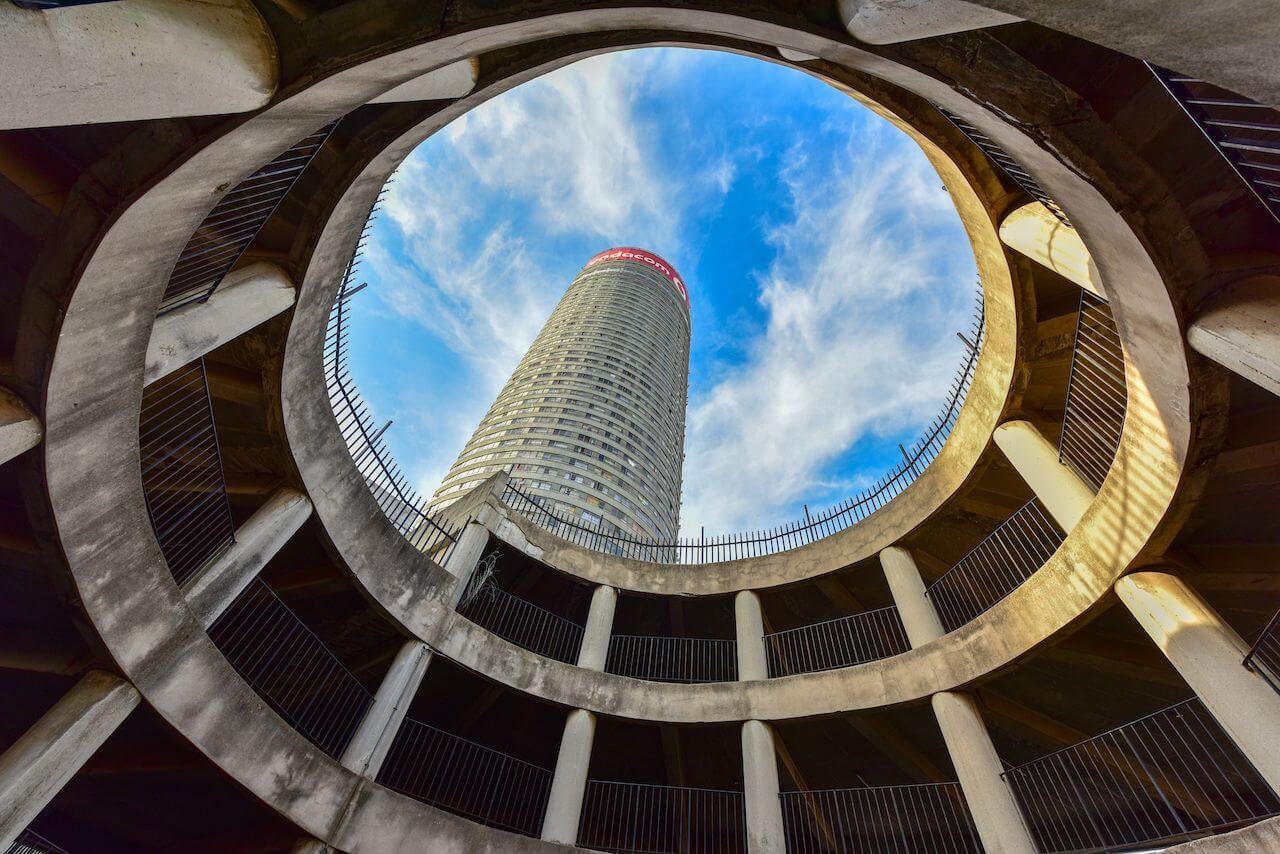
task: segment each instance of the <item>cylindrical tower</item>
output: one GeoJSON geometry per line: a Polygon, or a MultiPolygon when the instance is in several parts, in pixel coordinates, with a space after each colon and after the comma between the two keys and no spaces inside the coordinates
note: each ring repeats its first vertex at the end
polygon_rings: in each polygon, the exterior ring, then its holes
{"type": "Polygon", "coordinates": [[[519,488],[558,514],[607,532],[663,540],[675,538],[678,528],[690,339],[689,301],[686,285],[672,265],[647,250],[624,247],[598,253],[580,271],[461,453],[431,501],[433,509],[446,506],[494,472],[508,469],[519,488]]]}

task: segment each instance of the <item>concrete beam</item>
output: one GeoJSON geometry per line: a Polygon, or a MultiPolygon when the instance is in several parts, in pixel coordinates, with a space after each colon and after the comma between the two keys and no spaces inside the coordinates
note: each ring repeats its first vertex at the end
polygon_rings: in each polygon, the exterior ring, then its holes
{"type": "Polygon", "coordinates": [[[754,591],[744,590],[735,595],[735,614],[736,650],[739,681],[763,680],[768,678],[764,641],[763,615],[759,597],[754,591]]]}
{"type": "Polygon", "coordinates": [[[1033,202],[1014,210],[1005,217],[999,228],[1000,239],[1007,246],[1055,272],[1097,296],[1106,299],[1106,293],[1100,280],[1100,274],[1078,232],[1058,219],[1041,202],[1033,202]]]}
{"type": "Polygon", "coordinates": [[[296,289],[288,274],[276,264],[259,262],[231,272],[205,302],[190,304],[157,318],[148,344],[144,380],[148,385],[288,309],[295,301],[296,289]]]}
{"type": "Polygon", "coordinates": [[[140,702],[140,694],[130,683],[104,671],[90,671],[0,757],[0,850],[6,850],[28,825],[140,702]]]}
{"type": "Polygon", "coordinates": [[[344,766],[371,779],[376,778],[389,749],[427,670],[432,654],[426,644],[416,640],[409,640],[402,645],[378,688],[373,704],[363,718],[355,734],[343,753],[340,760],[344,766]]]}
{"type": "Polygon", "coordinates": [[[840,0],[839,7],[841,18],[850,34],[861,41],[873,44],[891,44],[1017,22],[1020,18],[960,0],[840,0]]]}
{"type": "Polygon", "coordinates": [[[240,594],[266,564],[311,516],[313,508],[309,499],[298,491],[288,488],[279,490],[240,527],[236,530],[234,543],[217,559],[204,567],[183,586],[188,603],[206,628],[210,626],[240,594]]]}
{"type": "Polygon", "coordinates": [[[745,812],[747,831],[747,849],[750,854],[786,854],[784,827],[780,801],[774,733],[768,725],[758,720],[748,720],[743,723],[741,731],[745,812]]]}
{"type": "Polygon", "coordinates": [[[1280,744],[1273,735],[1280,730],[1280,696],[1261,676],[1241,665],[1250,646],[1194,591],[1177,576],[1157,571],[1142,571],[1125,576],[1115,583],[1115,592],[1223,728],[1272,788],[1280,792],[1280,744]]]}
{"type": "Polygon", "coordinates": [[[179,0],[133,0],[121,3],[99,3],[39,12],[0,3],[0,76],[8,82],[0,108],[0,130],[245,112],[265,106],[275,92],[278,81],[276,50],[269,28],[250,0],[206,0],[196,3],[179,0]]]}
{"type": "Polygon", "coordinates": [[[1070,533],[1093,501],[1094,493],[1075,472],[1060,462],[1057,449],[1029,421],[1009,421],[996,428],[992,439],[1065,532],[1070,533]]]}
{"type": "Polygon", "coordinates": [[[1280,279],[1273,277],[1259,277],[1242,282],[1228,288],[1199,312],[1187,331],[1187,343],[1196,351],[1275,394],[1280,395],[1280,279]]]}
{"type": "Polygon", "coordinates": [[[17,395],[0,386],[0,465],[39,444],[43,437],[43,426],[40,420],[17,395]]]}
{"type": "Polygon", "coordinates": [[[577,661],[579,667],[600,671],[604,670],[612,632],[612,628],[617,598],[617,590],[606,585],[598,585],[593,592],[586,625],[577,661]]]}
{"type": "Polygon", "coordinates": [[[584,710],[575,709],[568,715],[553,776],[552,784],[541,833],[542,840],[570,845],[576,844],[595,730],[595,715],[584,710]]]}
{"type": "Polygon", "coordinates": [[[910,552],[903,548],[892,546],[880,551],[880,561],[893,598],[912,648],[916,648],[945,635],[946,631],[932,603],[927,596],[925,587],[917,566],[910,552]]]}
{"type": "Polygon", "coordinates": [[[474,88],[479,76],[479,61],[475,57],[441,67],[400,85],[379,96],[372,99],[371,103],[404,102],[461,98],[470,93],[474,88]]]}

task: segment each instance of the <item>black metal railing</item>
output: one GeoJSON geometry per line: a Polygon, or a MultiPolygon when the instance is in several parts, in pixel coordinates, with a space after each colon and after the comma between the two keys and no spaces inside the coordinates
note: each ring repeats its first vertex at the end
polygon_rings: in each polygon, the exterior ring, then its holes
{"type": "Polygon", "coordinates": [[[487,825],[534,837],[539,835],[552,783],[553,772],[407,717],[397,732],[377,779],[379,783],[423,802],[487,825]]]}
{"type": "Polygon", "coordinates": [[[386,517],[409,542],[442,566],[466,523],[451,524],[444,516],[427,512],[425,499],[412,487],[409,479],[398,466],[386,444],[385,435],[391,424],[390,420],[380,428],[376,426],[369,407],[358,390],[348,364],[349,299],[366,286],[353,284],[371,223],[386,192],[385,187],[374,205],[349,263],[329,318],[323,367],[331,407],[352,459],[386,517]]]}
{"type": "Polygon", "coordinates": [[[23,830],[16,840],[8,848],[4,854],[67,854],[66,850],[45,838],[32,829],[28,828],[23,830]]]}
{"type": "Polygon", "coordinates": [[[500,588],[492,577],[476,573],[471,579],[457,607],[458,613],[495,634],[517,645],[541,655],[569,663],[576,663],[584,631],[583,626],[514,595],[500,588]]]}
{"type": "Polygon", "coordinates": [[[958,783],[946,783],[785,792],[780,793],[788,854],[840,854],[858,852],[910,852],[914,854],[980,854],[983,849],[958,783]]]}
{"type": "Polygon", "coordinates": [[[1159,845],[1230,830],[1280,812],[1280,801],[1197,698],[1189,700],[1004,772],[1041,853],[1118,851],[1136,845],[1159,845]]]}
{"type": "Polygon", "coordinates": [[[162,314],[186,305],[207,300],[251,244],[301,174],[311,162],[336,125],[335,121],[307,136],[238,184],[222,197],[197,228],[183,249],[169,278],[159,310],[162,314]]]}
{"type": "Polygon", "coordinates": [[[746,822],[743,793],[736,791],[587,780],[577,842],[579,846],[597,850],[643,854],[746,854],[746,822]]]}
{"type": "Polygon", "coordinates": [[[234,668],[288,723],[332,757],[338,757],[354,735],[374,697],[266,583],[256,578],[208,631],[211,638],[234,668]]]}
{"type": "Polygon", "coordinates": [[[615,634],[611,637],[607,653],[605,670],[609,673],[653,681],[687,683],[722,682],[737,681],[736,640],[681,637],[664,637],[615,634]]]}
{"type": "Polygon", "coordinates": [[[1276,219],[1280,221],[1280,111],[1256,102],[1214,84],[1184,75],[1147,63],[1149,68],[1206,137],[1258,199],[1276,219]]]}
{"type": "Polygon", "coordinates": [[[1264,627],[1243,660],[1244,666],[1258,673],[1276,690],[1280,693],[1280,611],[1277,611],[1264,627]]]}
{"type": "Polygon", "coordinates": [[[767,530],[707,537],[683,538],[667,542],[640,539],[560,517],[537,498],[530,495],[514,482],[508,484],[501,497],[505,504],[537,526],[585,548],[643,561],[671,564],[699,564],[761,556],[794,548],[836,533],[864,519],[890,502],[917,478],[942,449],[958,417],[976,369],[984,333],[984,308],[980,296],[969,336],[961,335],[967,346],[966,355],[951,384],[946,404],[919,439],[909,447],[902,449],[904,459],[868,489],[823,511],[767,530]]]}
{"type": "Polygon", "coordinates": [[[891,606],[764,635],[769,677],[776,677],[846,667],[903,653],[911,648],[896,607],[891,606]]]}
{"type": "Polygon", "coordinates": [[[1112,464],[1121,439],[1127,406],[1127,387],[1122,346],[1109,304],[1098,296],[1082,290],[1078,313],[1059,452],[1060,459],[1096,490],[1100,488],[1112,464]]]}
{"type": "Polygon", "coordinates": [[[994,530],[966,555],[927,588],[926,592],[946,631],[954,631],[990,608],[1014,590],[1039,569],[1060,546],[1065,536],[1037,498],[1033,498],[994,530]]]}
{"type": "Polygon", "coordinates": [[[1063,210],[1020,163],[1010,156],[995,142],[972,125],[941,107],[936,108],[944,116],[1009,177],[1028,194],[1041,203],[1063,224],[1071,228],[1071,223],[1063,210]]]}
{"type": "Polygon", "coordinates": [[[144,390],[139,423],[140,455],[145,502],[153,529],[175,581],[181,585],[234,541],[234,529],[203,359],[198,360],[148,385],[144,390]]]}

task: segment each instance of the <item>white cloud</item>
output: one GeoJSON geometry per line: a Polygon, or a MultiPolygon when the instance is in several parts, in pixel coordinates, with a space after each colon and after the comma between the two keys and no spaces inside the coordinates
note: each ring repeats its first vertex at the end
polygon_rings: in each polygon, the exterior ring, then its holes
{"type": "Polygon", "coordinates": [[[795,148],[783,174],[793,201],[793,219],[771,231],[778,258],[760,283],[758,298],[768,317],[765,333],[751,345],[745,362],[729,370],[703,397],[691,403],[687,433],[683,517],[685,530],[728,531],[777,523],[790,505],[840,487],[850,493],[863,483],[834,483],[824,470],[851,445],[872,434],[889,434],[929,419],[941,403],[959,357],[959,343],[952,334],[967,323],[974,278],[972,258],[960,236],[962,252],[956,253],[958,221],[937,175],[912,142],[879,121],[859,124],[847,150],[831,162],[813,162],[802,147],[795,148]]]}

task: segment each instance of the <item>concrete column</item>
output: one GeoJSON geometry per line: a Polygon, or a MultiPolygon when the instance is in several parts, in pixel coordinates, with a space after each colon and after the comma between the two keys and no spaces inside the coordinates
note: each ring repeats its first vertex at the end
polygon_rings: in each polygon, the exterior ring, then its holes
{"type": "Polygon", "coordinates": [[[451,605],[456,606],[466,588],[489,541],[490,531],[484,525],[473,521],[464,528],[444,565],[444,569],[458,579],[452,595],[451,605]]]}
{"type": "Polygon", "coordinates": [[[45,13],[20,9],[6,3],[0,5],[0,77],[10,82],[0,108],[0,129],[7,129],[245,112],[266,105],[278,83],[276,48],[269,29],[250,0],[205,0],[197,3],[180,0],[132,0],[55,9],[45,13]]]}
{"type": "Polygon", "coordinates": [[[1251,279],[1230,287],[1200,311],[1186,333],[1188,344],[1196,351],[1275,394],[1280,395],[1280,279],[1271,277],[1251,279]]]}
{"type": "Polygon", "coordinates": [[[749,854],[785,854],[786,849],[783,819],[779,794],[779,783],[773,730],[767,724],[756,720],[746,720],[741,727],[745,811],[749,854]]]}
{"type": "Polygon", "coordinates": [[[901,547],[891,546],[882,550],[879,555],[881,564],[893,598],[912,648],[918,647],[943,636],[946,632],[931,601],[927,596],[925,586],[916,564],[909,551],[901,547]]]}
{"type": "Polygon", "coordinates": [[[355,734],[341,756],[341,764],[371,779],[375,779],[393,740],[423,679],[432,655],[426,644],[416,640],[409,640],[402,645],[376,692],[373,704],[363,718],[355,734]]]}
{"type": "Polygon", "coordinates": [[[989,854],[1036,854],[1037,850],[1012,792],[1001,775],[1002,765],[979,713],[971,697],[963,693],[941,692],[932,696],[931,702],[971,814],[985,851],[989,854]]]}
{"type": "Polygon", "coordinates": [[[1022,19],[960,0],[839,0],[840,15],[848,31],[857,39],[872,44],[891,44],[1016,22],[1022,19]]]}
{"type": "Polygon", "coordinates": [[[206,627],[210,626],[236,598],[311,515],[313,508],[309,499],[295,489],[283,488],[274,493],[235,533],[235,542],[215,560],[205,566],[182,586],[189,605],[206,627]]]}
{"type": "Polygon", "coordinates": [[[1000,224],[999,237],[1005,245],[1058,273],[1082,288],[1104,299],[1106,295],[1101,283],[1099,272],[1078,232],[1055,217],[1045,205],[1039,202],[1032,202],[1009,213],[1000,224]]]}
{"type": "Polygon", "coordinates": [[[18,396],[6,389],[0,387],[0,465],[39,444],[43,437],[43,428],[40,421],[18,396]]]}
{"type": "Polygon", "coordinates": [[[736,650],[739,681],[760,680],[768,678],[764,641],[763,616],[759,597],[754,591],[745,590],[737,593],[735,599],[736,650]]]}
{"type": "Polygon", "coordinates": [[[1094,494],[1088,485],[1067,466],[1059,462],[1057,449],[1028,421],[1009,421],[997,427],[993,437],[996,444],[1063,530],[1070,533],[1093,501],[1094,494]]]}
{"type": "Polygon", "coordinates": [[[140,693],[129,683],[104,671],[90,671],[51,709],[0,757],[0,851],[5,851],[25,828],[127,717],[140,701],[140,693]]]}
{"type": "Polygon", "coordinates": [[[577,666],[598,671],[604,670],[610,642],[617,597],[616,589],[606,585],[598,585],[593,592],[587,622],[577,660],[577,666]]]}
{"type": "Polygon", "coordinates": [[[1280,743],[1275,734],[1280,731],[1280,696],[1256,673],[1241,665],[1249,646],[1184,580],[1161,571],[1141,571],[1123,577],[1114,585],[1117,595],[1240,749],[1274,790],[1280,791],[1280,743]]]}
{"type": "Polygon", "coordinates": [[[479,70],[479,61],[475,58],[469,58],[439,68],[399,85],[383,94],[372,99],[370,103],[401,102],[460,98],[470,93],[477,82],[479,70]]]}
{"type": "Polygon", "coordinates": [[[148,384],[182,367],[293,306],[296,296],[296,288],[287,273],[276,264],[260,261],[230,273],[205,302],[190,304],[157,318],[149,341],[144,372],[144,383],[148,384]]]}
{"type": "Polygon", "coordinates": [[[555,768],[551,790],[542,828],[541,838],[546,841],[572,845],[576,843],[595,730],[595,716],[586,710],[576,709],[568,714],[555,768]]]}

